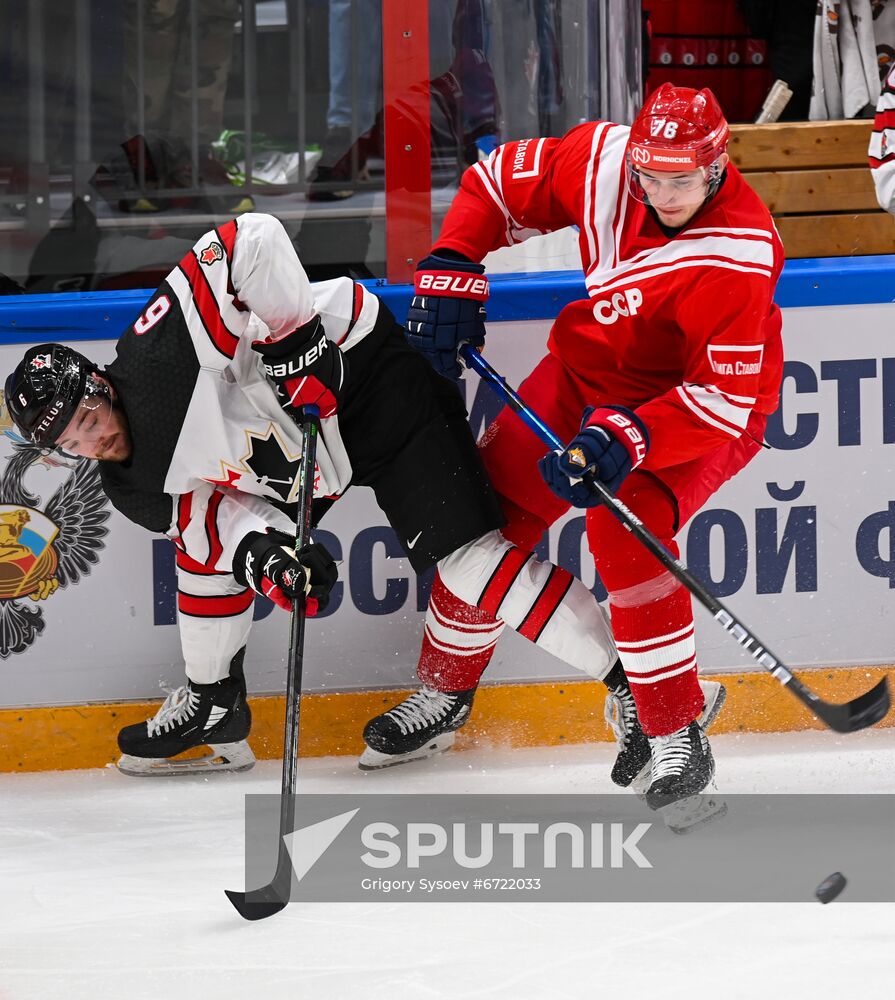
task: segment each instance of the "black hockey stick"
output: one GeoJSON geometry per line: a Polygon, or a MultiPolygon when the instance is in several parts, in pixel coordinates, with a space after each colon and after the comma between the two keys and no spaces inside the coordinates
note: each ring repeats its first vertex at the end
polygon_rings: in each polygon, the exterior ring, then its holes
{"type": "MultiPolygon", "coordinates": [[[[276,871],[271,883],[258,889],[245,892],[225,890],[226,895],[241,916],[248,920],[261,920],[282,910],[289,901],[293,870],[285,839],[293,830],[294,823],[297,761],[298,754],[304,637],[306,616],[304,597],[298,597],[293,600],[287,669],[286,702],[278,848],[276,871]]],[[[298,508],[295,545],[296,557],[310,540],[311,519],[317,440],[319,429],[319,409],[315,406],[305,406],[300,420],[302,428],[302,455],[299,473],[298,508]]]]}
{"type": "MultiPolygon", "coordinates": [[[[680,583],[684,585],[752,657],[788,689],[815,715],[830,728],[838,732],[852,732],[874,725],[886,715],[890,706],[890,696],[886,677],[864,694],[844,704],[835,704],[824,701],[795,677],[779,659],[675,557],[664,546],[622,502],[590,474],[584,479],[601,501],[614,515],[680,583]]],[[[458,353],[467,367],[473,369],[548,447],[556,451],[563,451],[565,446],[482,356],[470,344],[464,344],[458,353]]]]}

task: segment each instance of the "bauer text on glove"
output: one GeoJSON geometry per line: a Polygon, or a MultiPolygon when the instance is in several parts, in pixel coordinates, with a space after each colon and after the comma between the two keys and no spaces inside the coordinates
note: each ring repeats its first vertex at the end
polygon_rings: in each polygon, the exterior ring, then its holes
{"type": "Polygon", "coordinates": [[[326,336],[320,316],[314,316],[311,320],[280,339],[272,342],[255,341],[252,346],[262,357],[267,376],[274,386],[281,404],[286,409],[298,411],[305,405],[313,404],[319,407],[321,417],[331,417],[338,411],[343,396],[347,373],[347,365],[343,354],[326,336]]]}
{"type": "Polygon", "coordinates": [[[409,343],[423,353],[438,372],[451,379],[458,379],[462,373],[456,352],[464,341],[481,348],[485,339],[485,302],[490,291],[483,265],[463,259],[449,259],[431,255],[421,262],[415,274],[414,296],[407,314],[406,337],[409,343]]]}
{"type": "Polygon", "coordinates": [[[317,543],[305,547],[296,559],[294,553],[294,539],[285,533],[270,529],[266,533],[250,532],[236,549],[233,562],[233,572],[237,581],[268,597],[285,610],[291,610],[293,598],[304,594],[306,615],[312,616],[325,609],[332,589],[337,579],[337,569],[334,561],[325,547],[317,543]]]}
{"type": "Polygon", "coordinates": [[[629,472],[641,464],[649,449],[649,434],[645,425],[632,410],[619,406],[605,406],[596,409],[589,407],[585,409],[579,433],[560,454],[550,452],[538,462],[541,475],[552,491],[575,507],[588,507],[597,505],[600,501],[584,480],[585,474],[590,474],[612,492],[616,492],[629,472]]]}

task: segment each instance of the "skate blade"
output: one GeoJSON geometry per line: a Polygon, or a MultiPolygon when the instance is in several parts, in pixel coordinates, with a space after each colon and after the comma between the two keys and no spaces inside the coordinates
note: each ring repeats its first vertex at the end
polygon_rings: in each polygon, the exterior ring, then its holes
{"type": "Polygon", "coordinates": [[[699,681],[705,700],[703,712],[695,719],[704,732],[709,729],[723,708],[727,695],[726,687],[721,682],[705,681],[699,681]]]}
{"type": "Polygon", "coordinates": [[[688,834],[715,821],[724,817],[729,810],[726,801],[718,795],[717,789],[711,791],[699,793],[661,808],[659,812],[666,826],[671,832],[681,835],[688,834]]]}
{"type": "Polygon", "coordinates": [[[241,741],[235,743],[219,744],[209,744],[205,755],[189,758],[182,757],[153,759],[149,758],[141,758],[126,754],[122,755],[117,763],[118,770],[125,775],[139,777],[158,777],[211,772],[216,771],[247,771],[253,767],[256,759],[247,742],[241,741]]]}
{"type": "Polygon", "coordinates": [[[358,761],[358,768],[362,770],[377,770],[413,761],[430,757],[448,750],[455,743],[456,732],[447,732],[437,736],[418,749],[402,754],[385,754],[367,747],[358,761]]]}

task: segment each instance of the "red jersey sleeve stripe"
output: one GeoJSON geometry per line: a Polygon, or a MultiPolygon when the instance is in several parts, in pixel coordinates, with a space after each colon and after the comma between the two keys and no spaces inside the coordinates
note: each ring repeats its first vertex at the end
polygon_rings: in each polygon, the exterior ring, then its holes
{"type": "Polygon", "coordinates": [[[216,300],[205,274],[194,253],[190,250],[180,262],[179,268],[187,279],[200,319],[211,341],[220,353],[231,359],[235,356],[239,338],[228,329],[222,317],[216,300]]]}
{"type": "Polygon", "coordinates": [[[346,331],[336,343],[337,346],[341,345],[349,336],[354,328],[361,313],[364,303],[364,289],[359,283],[355,282],[353,288],[352,317],[348,324],[346,331]]]}
{"type": "Polygon", "coordinates": [[[246,312],[250,311],[248,306],[239,299],[232,281],[232,258],[237,232],[237,220],[231,220],[215,230],[217,236],[223,246],[226,256],[228,271],[228,279],[227,290],[233,302],[234,307],[241,312],[246,312]]]}
{"type": "Polygon", "coordinates": [[[218,596],[197,596],[178,591],[178,607],[180,612],[191,617],[216,618],[233,617],[243,613],[252,606],[255,596],[254,592],[250,587],[245,590],[234,595],[218,596]]]}
{"type": "Polygon", "coordinates": [[[237,224],[236,220],[231,220],[216,229],[218,237],[224,248],[228,261],[228,266],[232,257],[237,231],[237,224]]]}
{"type": "Polygon", "coordinates": [[[737,426],[720,415],[709,411],[703,406],[683,387],[679,386],[676,391],[684,404],[703,422],[736,438],[741,436],[744,428],[737,426]]]}

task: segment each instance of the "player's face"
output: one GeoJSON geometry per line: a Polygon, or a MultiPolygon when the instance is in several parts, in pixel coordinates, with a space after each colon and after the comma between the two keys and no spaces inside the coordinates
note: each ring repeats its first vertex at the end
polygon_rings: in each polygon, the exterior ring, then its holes
{"type": "Polygon", "coordinates": [[[638,170],[638,178],[644,193],[664,225],[671,227],[680,227],[691,219],[702,205],[706,197],[708,187],[703,168],[696,170],[671,174],[644,170],[638,170]]]}
{"type": "Polygon", "coordinates": [[[73,417],[56,442],[56,447],[69,454],[97,460],[120,462],[130,457],[132,446],[128,425],[123,411],[114,403],[114,391],[106,381],[98,376],[93,376],[97,382],[108,388],[108,395],[87,395],[80,403],[73,417]]]}
{"type": "MultiPolygon", "coordinates": [[[[707,168],[699,168],[695,170],[671,173],[652,171],[645,169],[637,169],[637,179],[644,193],[664,225],[675,228],[685,225],[702,206],[708,193],[707,168]]],[[[727,154],[723,154],[717,163],[718,170],[723,171],[728,161],[727,154]]]]}

